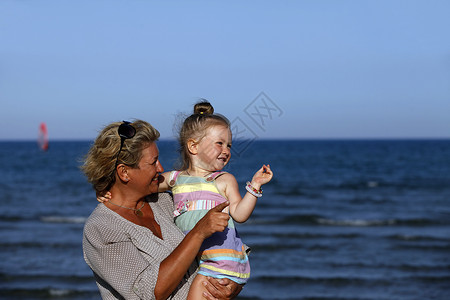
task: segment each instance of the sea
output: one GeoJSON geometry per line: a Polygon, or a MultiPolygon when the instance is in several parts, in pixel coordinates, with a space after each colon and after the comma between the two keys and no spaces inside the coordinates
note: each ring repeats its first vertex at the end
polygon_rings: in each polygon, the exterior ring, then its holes
{"type": "MultiPolygon", "coordinates": [[[[270,164],[274,174],[273,180],[263,187],[263,195],[249,220],[237,226],[242,239],[251,249],[250,260],[252,271],[251,278],[237,299],[374,300],[450,299],[450,140],[359,140],[254,140],[235,152],[226,170],[235,175],[244,193],[244,184],[262,164],[270,164]]],[[[0,299],[47,299],[62,300],[101,299],[92,274],[82,258],[82,233],[85,220],[97,204],[94,191],[78,168],[93,141],[50,141],[48,152],[41,151],[34,141],[0,142],[0,163],[3,171],[0,182],[0,299]]],[[[178,158],[175,141],[163,140],[158,142],[162,166],[171,171],[178,158]]]]}

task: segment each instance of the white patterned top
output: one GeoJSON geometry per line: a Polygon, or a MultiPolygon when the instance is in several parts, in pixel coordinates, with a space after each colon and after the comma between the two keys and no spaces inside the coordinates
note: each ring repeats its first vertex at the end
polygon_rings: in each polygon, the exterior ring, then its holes
{"type": "MultiPolygon", "coordinates": [[[[84,228],[83,241],[83,250],[85,260],[94,273],[97,284],[103,299],[155,299],[154,292],[160,264],[178,245],[184,237],[183,233],[176,227],[173,221],[173,202],[170,194],[166,193],[152,194],[147,199],[153,211],[156,220],[161,228],[163,240],[159,239],[147,228],[134,224],[108,208],[103,204],[99,204],[87,220],[84,228]]],[[[197,262],[193,263],[182,281],[169,299],[186,299],[191,284],[196,274],[197,262]]]]}

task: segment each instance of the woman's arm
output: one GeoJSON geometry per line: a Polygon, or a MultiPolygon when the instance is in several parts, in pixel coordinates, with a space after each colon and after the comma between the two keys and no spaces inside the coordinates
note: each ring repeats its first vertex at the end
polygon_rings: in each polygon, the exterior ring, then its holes
{"type": "MultiPolygon", "coordinates": [[[[108,285],[126,299],[135,299],[139,297],[147,299],[166,299],[178,286],[194,260],[204,239],[217,231],[222,231],[227,227],[229,215],[221,212],[230,203],[223,203],[211,210],[198,223],[166,259],[160,262],[149,263],[138,248],[134,244],[127,233],[118,229],[118,224],[110,222],[108,218],[101,215],[88,219],[84,229],[83,246],[85,260],[94,272],[98,276],[105,282],[105,289],[111,289],[106,286],[108,285]]],[[[158,253],[161,249],[160,243],[154,243],[154,249],[149,249],[149,254],[158,253]]]]}
{"type": "Polygon", "coordinates": [[[209,276],[204,284],[210,295],[203,295],[208,299],[214,300],[219,299],[233,299],[239,294],[243,287],[243,286],[227,278],[220,279],[216,279],[209,276]]]}
{"type": "Polygon", "coordinates": [[[155,293],[156,299],[165,299],[170,295],[180,282],[197,255],[203,241],[215,232],[224,231],[228,224],[229,215],[221,211],[229,205],[227,201],[217,206],[209,211],[195,226],[185,237],[183,240],[167,258],[161,262],[157,281],[155,289],[155,293]]]}

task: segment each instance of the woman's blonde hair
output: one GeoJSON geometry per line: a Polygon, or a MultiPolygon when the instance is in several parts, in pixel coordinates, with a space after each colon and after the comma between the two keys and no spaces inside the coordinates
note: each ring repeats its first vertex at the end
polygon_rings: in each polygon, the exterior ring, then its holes
{"type": "Polygon", "coordinates": [[[115,122],[106,126],[99,134],[85,157],[83,164],[81,168],[88,180],[93,186],[96,192],[101,193],[108,191],[115,182],[116,157],[119,164],[122,163],[133,168],[137,168],[142,156],[142,150],[158,139],[160,135],[158,131],[151,125],[147,122],[140,120],[134,120],[130,125],[134,127],[136,131],[134,137],[125,140],[122,148],[119,154],[121,139],[118,133],[118,128],[123,122],[115,122]]]}
{"type": "Polygon", "coordinates": [[[190,164],[190,160],[189,151],[187,147],[187,143],[189,139],[193,139],[199,142],[204,138],[208,129],[213,126],[220,125],[230,128],[230,123],[227,118],[219,114],[214,114],[214,108],[207,100],[203,99],[194,105],[193,114],[186,118],[183,123],[180,130],[178,139],[179,143],[179,150],[181,157],[180,170],[185,170],[189,168],[190,164]]]}

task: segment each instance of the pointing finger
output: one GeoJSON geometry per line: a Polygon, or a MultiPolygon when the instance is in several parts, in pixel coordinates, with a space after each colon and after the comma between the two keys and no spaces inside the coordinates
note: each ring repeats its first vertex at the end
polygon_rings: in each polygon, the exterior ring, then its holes
{"type": "Polygon", "coordinates": [[[211,209],[211,211],[221,212],[222,210],[228,206],[229,206],[229,201],[226,201],[222,203],[211,209]]]}

